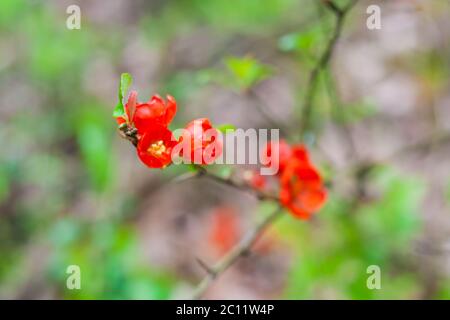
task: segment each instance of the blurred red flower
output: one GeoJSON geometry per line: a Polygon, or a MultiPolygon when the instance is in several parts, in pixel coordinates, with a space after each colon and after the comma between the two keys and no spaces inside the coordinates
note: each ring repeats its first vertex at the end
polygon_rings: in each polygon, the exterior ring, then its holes
{"type": "MultiPolygon", "coordinates": [[[[272,141],[268,143],[263,153],[263,158],[265,166],[271,166],[271,162],[276,157],[274,152],[278,151],[279,166],[278,179],[280,187],[279,196],[281,204],[291,212],[296,217],[304,219],[308,219],[312,213],[316,212],[322,207],[326,200],[327,195],[320,175],[309,159],[308,150],[301,144],[291,146],[283,139],[278,142],[272,141]]],[[[259,189],[257,188],[263,183],[256,178],[254,188],[259,189]]]]}
{"type": "Polygon", "coordinates": [[[219,131],[213,127],[208,118],[199,118],[201,119],[196,119],[187,124],[179,142],[185,144],[181,152],[184,159],[196,164],[211,164],[215,159],[221,155],[222,151],[222,142],[219,138],[219,131]]]}
{"type": "Polygon", "coordinates": [[[239,221],[238,217],[234,209],[227,206],[223,206],[215,209],[212,216],[212,221],[211,226],[209,230],[209,242],[217,253],[218,255],[222,255],[226,253],[238,242],[240,234],[239,221]]]}
{"type": "Polygon", "coordinates": [[[323,183],[322,179],[315,167],[310,162],[306,148],[300,144],[292,148],[292,154],[283,171],[280,177],[280,202],[296,217],[304,219],[308,219],[311,215],[322,207],[326,200],[327,195],[323,183]]]}
{"type": "Polygon", "coordinates": [[[164,168],[172,162],[171,155],[172,149],[177,143],[171,131],[161,124],[155,124],[150,127],[146,128],[146,130],[139,139],[137,147],[137,152],[140,160],[150,168],[164,168]]]}

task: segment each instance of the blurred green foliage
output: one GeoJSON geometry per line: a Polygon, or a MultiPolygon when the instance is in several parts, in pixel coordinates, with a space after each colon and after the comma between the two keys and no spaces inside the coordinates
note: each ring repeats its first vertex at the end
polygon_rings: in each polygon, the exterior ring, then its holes
{"type": "Polygon", "coordinates": [[[70,290],[63,286],[64,290],[60,293],[68,298],[75,299],[168,299],[174,286],[174,280],[169,275],[151,270],[140,258],[138,250],[137,241],[133,227],[125,224],[111,223],[109,218],[103,221],[98,221],[95,225],[84,223],[72,218],[66,218],[58,221],[50,231],[50,238],[55,246],[54,255],[50,258],[49,269],[49,278],[64,284],[67,278],[66,270],[68,265],[78,265],[82,271],[82,285],[81,290],[70,290]]]}
{"type": "Polygon", "coordinates": [[[286,222],[279,227],[294,245],[296,256],[285,294],[286,299],[307,299],[311,297],[338,299],[416,299],[420,293],[420,280],[413,270],[408,273],[398,271],[404,258],[411,259],[412,254],[411,249],[412,242],[420,227],[418,209],[423,191],[423,184],[413,179],[405,177],[386,168],[381,168],[370,178],[378,187],[379,194],[375,200],[366,204],[357,202],[353,199],[342,198],[333,195],[320,215],[316,224],[310,224],[286,222]],[[381,290],[371,290],[365,285],[369,274],[365,270],[371,265],[376,265],[380,267],[382,275],[381,282],[381,290]]]}

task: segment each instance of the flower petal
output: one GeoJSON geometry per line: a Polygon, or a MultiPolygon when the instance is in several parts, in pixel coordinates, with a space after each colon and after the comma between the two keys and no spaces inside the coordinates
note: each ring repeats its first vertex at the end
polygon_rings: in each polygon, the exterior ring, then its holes
{"type": "Polygon", "coordinates": [[[176,113],[177,109],[177,104],[175,100],[172,96],[168,95],[167,94],[167,99],[165,115],[165,122],[168,124],[170,124],[176,113]]]}

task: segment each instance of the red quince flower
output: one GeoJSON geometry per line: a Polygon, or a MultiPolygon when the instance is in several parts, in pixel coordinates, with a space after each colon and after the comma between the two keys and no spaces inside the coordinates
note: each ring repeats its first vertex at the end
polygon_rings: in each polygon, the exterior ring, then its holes
{"type": "Polygon", "coordinates": [[[149,102],[136,105],[136,111],[134,117],[134,124],[138,131],[144,131],[151,126],[156,123],[160,124],[164,126],[168,126],[172,120],[175,115],[177,109],[177,105],[175,99],[171,96],[167,94],[167,103],[158,95],[154,95],[149,102]]]}
{"type": "Polygon", "coordinates": [[[146,128],[146,131],[141,136],[137,145],[137,152],[140,159],[144,164],[151,168],[164,168],[172,162],[171,154],[173,148],[177,143],[171,131],[161,124],[154,124],[153,126],[146,128]]]}
{"type": "Polygon", "coordinates": [[[315,167],[309,162],[307,151],[304,147],[299,145],[292,148],[292,155],[280,177],[280,202],[295,216],[302,219],[307,219],[321,208],[325,202],[327,196],[322,179],[315,167]]]}
{"type": "Polygon", "coordinates": [[[126,123],[138,129],[138,132],[143,133],[150,127],[155,124],[158,124],[164,126],[168,126],[175,115],[177,108],[175,99],[171,96],[167,94],[167,102],[162,99],[159,95],[154,95],[147,103],[139,103],[137,100],[137,91],[132,91],[129,96],[127,103],[125,105],[126,118],[122,117],[118,117],[117,120],[118,124],[126,123]]]}
{"type": "Polygon", "coordinates": [[[264,150],[263,151],[262,156],[265,166],[270,167],[273,157],[274,152],[278,151],[279,173],[283,172],[292,154],[292,147],[284,140],[282,139],[277,142],[273,141],[268,142],[264,150]]]}
{"type": "Polygon", "coordinates": [[[196,119],[187,124],[183,133],[180,138],[179,142],[184,144],[181,153],[181,154],[185,160],[189,161],[196,164],[210,164],[222,154],[222,142],[218,130],[212,127],[212,126],[208,118],[202,118],[196,119]]]}

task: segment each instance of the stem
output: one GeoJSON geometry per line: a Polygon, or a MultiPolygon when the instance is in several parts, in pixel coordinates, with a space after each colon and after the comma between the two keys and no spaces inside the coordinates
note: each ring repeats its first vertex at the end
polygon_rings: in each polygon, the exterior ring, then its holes
{"type": "Polygon", "coordinates": [[[310,74],[306,90],[306,93],[302,108],[302,113],[300,121],[300,132],[302,136],[309,128],[310,120],[312,110],[312,103],[317,89],[320,71],[328,66],[333,54],[337,42],[341,34],[347,13],[351,10],[358,0],[353,0],[345,7],[341,9],[331,0],[322,1],[327,7],[330,10],[336,15],[336,25],[334,29],[333,34],[328,43],[325,50],[312,70],[310,74]]]}
{"type": "Polygon", "coordinates": [[[248,192],[254,195],[261,200],[269,200],[279,202],[279,198],[277,196],[270,194],[264,192],[253,188],[244,183],[239,183],[230,178],[224,178],[211,173],[203,167],[199,165],[194,165],[197,170],[197,176],[203,176],[207,178],[217,182],[234,188],[239,190],[248,192]]]}
{"type": "Polygon", "coordinates": [[[239,243],[233,248],[220,260],[211,268],[209,268],[208,274],[199,284],[196,288],[192,297],[192,299],[200,299],[216,279],[221,275],[241,257],[245,255],[250,250],[252,246],[269,226],[278,218],[282,216],[283,211],[279,206],[279,208],[259,222],[254,229],[245,234],[239,243]]]}

